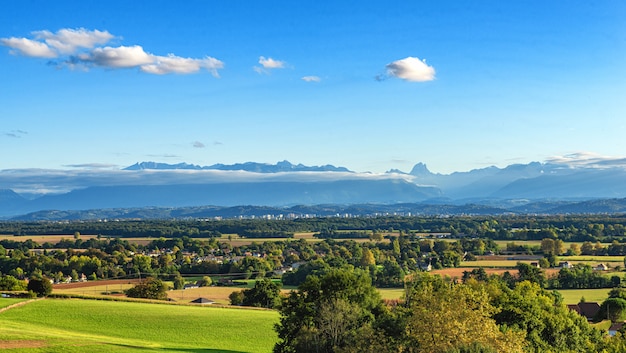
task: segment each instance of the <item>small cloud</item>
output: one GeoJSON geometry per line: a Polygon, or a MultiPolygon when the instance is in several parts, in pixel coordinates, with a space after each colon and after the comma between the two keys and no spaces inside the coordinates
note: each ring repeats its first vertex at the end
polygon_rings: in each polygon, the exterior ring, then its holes
{"type": "Polygon", "coordinates": [[[258,63],[262,65],[260,66],[262,67],[256,66],[253,67],[254,71],[260,74],[269,74],[269,70],[286,68],[285,67],[285,62],[283,61],[276,60],[272,58],[265,58],[264,56],[260,56],[258,63]]]}
{"type": "Polygon", "coordinates": [[[386,77],[393,77],[412,82],[420,82],[431,81],[435,79],[435,69],[431,66],[427,65],[425,61],[415,57],[407,57],[407,58],[395,61],[386,65],[386,75],[380,75],[375,78],[379,81],[383,81],[386,77]]]}
{"type": "Polygon", "coordinates": [[[154,60],[154,63],[140,66],[140,70],[144,72],[154,74],[166,74],[170,73],[185,74],[195,73],[199,71],[203,68],[211,72],[214,77],[219,77],[217,70],[223,68],[224,64],[220,60],[210,57],[206,57],[203,59],[183,58],[170,54],[167,56],[152,56],[154,60]]]}
{"type": "Polygon", "coordinates": [[[284,68],[285,62],[277,60],[275,60],[271,58],[266,58],[262,55],[259,59],[259,64],[260,64],[266,69],[275,69],[284,68]]]}
{"type": "Polygon", "coordinates": [[[59,55],[47,45],[47,44],[33,40],[25,38],[18,38],[12,37],[10,38],[1,38],[0,43],[12,49],[10,53],[15,55],[18,54],[30,57],[49,58],[54,58],[59,55]]]}
{"type": "Polygon", "coordinates": [[[6,132],[2,135],[9,137],[14,138],[21,138],[22,136],[27,134],[27,132],[22,130],[11,130],[13,131],[6,132]]]}
{"type": "Polygon", "coordinates": [[[213,145],[223,145],[223,143],[219,141],[215,141],[214,140],[213,145]]]}
{"type": "Polygon", "coordinates": [[[75,164],[65,165],[65,167],[73,168],[90,169],[110,169],[119,168],[119,166],[117,165],[112,164],[94,163],[88,163],[84,164],[75,164]]]}
{"type": "Polygon", "coordinates": [[[305,76],[301,78],[301,79],[306,82],[320,82],[321,80],[321,78],[317,76],[305,76]]]}
{"type": "Polygon", "coordinates": [[[194,144],[192,144],[194,148],[205,148],[205,146],[202,142],[196,141],[194,142],[192,143],[194,144]]]}

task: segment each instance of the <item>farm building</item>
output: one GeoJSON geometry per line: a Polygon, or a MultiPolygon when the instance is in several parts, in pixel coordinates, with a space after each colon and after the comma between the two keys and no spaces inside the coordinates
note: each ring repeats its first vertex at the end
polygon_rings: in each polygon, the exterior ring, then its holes
{"type": "Polygon", "coordinates": [[[212,304],[215,302],[211,300],[203,297],[200,297],[196,299],[190,302],[190,303],[206,305],[212,304]]]}
{"type": "Polygon", "coordinates": [[[597,314],[600,310],[600,305],[596,302],[582,302],[575,304],[567,305],[569,309],[575,311],[579,314],[585,317],[588,321],[592,321],[597,314]]]}

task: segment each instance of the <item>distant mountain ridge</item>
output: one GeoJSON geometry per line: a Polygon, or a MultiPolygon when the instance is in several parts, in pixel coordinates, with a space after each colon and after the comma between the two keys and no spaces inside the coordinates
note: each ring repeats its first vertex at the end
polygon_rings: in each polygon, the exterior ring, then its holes
{"type": "Polygon", "coordinates": [[[352,172],[344,167],[336,167],[332,165],[314,166],[306,166],[302,164],[295,165],[285,160],[277,163],[273,165],[264,163],[248,162],[229,165],[223,164],[216,164],[208,166],[201,166],[184,163],[172,164],[152,162],[140,162],[123,169],[126,170],[220,170],[235,171],[235,170],[259,173],[297,172],[302,171],[311,171],[352,172]]]}
{"type": "MultiPolygon", "coordinates": [[[[436,174],[429,171],[426,165],[418,162],[409,174],[415,177],[414,182],[419,185],[428,185],[439,188],[444,196],[454,200],[487,198],[508,199],[524,198],[536,200],[541,199],[566,199],[615,198],[626,197],[626,169],[621,167],[607,168],[574,168],[561,164],[532,162],[528,164],[513,164],[501,169],[494,166],[472,170],[468,172],[457,172],[449,174],[436,174]]],[[[400,172],[394,169],[394,173],[400,172]]]]}
{"type": "Polygon", "coordinates": [[[626,195],[626,169],[618,167],[574,167],[562,164],[533,162],[526,164],[515,164],[502,168],[493,166],[469,171],[446,174],[432,173],[424,163],[417,163],[409,173],[395,169],[383,174],[353,172],[346,168],[329,165],[309,166],[282,161],[275,164],[249,162],[226,165],[199,166],[185,163],[173,164],[150,162],[141,162],[120,170],[81,170],[77,171],[23,170],[0,171],[0,219],[47,210],[74,212],[91,209],[113,209],[203,207],[232,207],[246,205],[257,207],[283,208],[298,205],[314,207],[318,205],[373,205],[381,210],[402,209],[391,205],[412,204],[413,213],[469,214],[540,213],[561,212],[565,213],[626,212],[623,206],[626,195]],[[12,184],[22,189],[29,183],[38,188],[64,191],[35,198],[25,196],[12,190],[12,184]]]}

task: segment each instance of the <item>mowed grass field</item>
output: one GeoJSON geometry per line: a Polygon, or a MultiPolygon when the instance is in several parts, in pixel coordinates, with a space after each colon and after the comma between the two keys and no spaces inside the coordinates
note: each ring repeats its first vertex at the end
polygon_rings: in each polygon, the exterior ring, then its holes
{"type": "Polygon", "coordinates": [[[0,352],[8,349],[12,352],[195,352],[217,353],[271,352],[277,338],[272,326],[278,322],[278,312],[269,310],[255,310],[140,303],[69,299],[45,299],[0,312],[0,352]]]}
{"type": "Polygon", "coordinates": [[[561,289],[557,291],[563,296],[563,304],[578,304],[584,296],[585,302],[597,302],[600,304],[608,298],[608,294],[611,289],[609,288],[605,288],[601,289],[561,289]]]}
{"type": "Polygon", "coordinates": [[[0,310],[11,305],[27,300],[28,299],[12,298],[0,298],[0,310]]]}

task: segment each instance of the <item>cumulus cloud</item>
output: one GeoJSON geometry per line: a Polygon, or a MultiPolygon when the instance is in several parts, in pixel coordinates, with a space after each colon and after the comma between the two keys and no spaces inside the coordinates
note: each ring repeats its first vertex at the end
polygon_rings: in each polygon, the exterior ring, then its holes
{"type": "Polygon", "coordinates": [[[79,55],[78,58],[81,62],[90,63],[99,66],[114,68],[127,68],[150,64],[154,62],[153,56],[145,52],[141,46],[136,45],[128,47],[126,46],[97,48],[89,53],[79,55]]]}
{"type": "Polygon", "coordinates": [[[301,78],[301,79],[306,82],[320,82],[321,80],[321,78],[317,76],[305,76],[301,78]]]}
{"type": "Polygon", "coordinates": [[[546,163],[561,164],[572,167],[583,168],[603,168],[626,167],[626,157],[603,156],[592,152],[577,152],[575,153],[569,154],[562,156],[556,156],[546,159],[546,163]]]}
{"type": "Polygon", "coordinates": [[[196,148],[205,148],[205,146],[202,142],[196,141],[193,143],[193,147],[196,148]]]}
{"type": "Polygon", "coordinates": [[[92,48],[99,44],[105,44],[115,37],[107,31],[100,31],[98,30],[90,31],[83,28],[77,29],[62,29],[54,33],[47,30],[32,32],[34,39],[13,37],[0,39],[0,43],[14,50],[10,51],[14,54],[20,54],[25,56],[45,58],[53,58],[57,57],[61,54],[69,54],[74,53],[80,48],[92,48]]]}
{"type": "Polygon", "coordinates": [[[35,39],[44,40],[47,45],[54,48],[60,52],[65,54],[74,53],[79,48],[92,48],[100,44],[106,44],[115,37],[107,31],[102,31],[96,30],[90,31],[83,28],[78,29],[62,29],[54,33],[46,30],[33,32],[35,39]]]}
{"type": "Polygon", "coordinates": [[[14,54],[18,54],[31,57],[48,58],[54,58],[58,56],[57,52],[51,49],[47,44],[37,41],[25,38],[18,38],[13,37],[9,38],[1,38],[0,43],[5,46],[11,48],[10,53],[14,54]]]}
{"type": "Polygon", "coordinates": [[[196,73],[204,69],[208,71],[215,77],[219,77],[218,70],[224,67],[224,63],[215,58],[207,56],[203,58],[187,58],[169,54],[165,56],[156,55],[146,52],[141,45],[119,46],[100,46],[109,42],[115,37],[107,31],[95,30],[91,31],[83,28],[77,29],[62,29],[54,33],[46,30],[32,32],[34,39],[24,38],[0,38],[0,44],[11,48],[11,53],[32,57],[51,58],[59,58],[59,60],[50,62],[51,65],[87,69],[94,66],[114,69],[133,68],[138,68],[141,72],[160,75],[167,74],[187,74],[196,73]]]}
{"type": "MultiPolygon", "coordinates": [[[[412,82],[420,82],[431,81],[435,79],[435,69],[431,66],[427,65],[425,61],[415,57],[409,57],[395,61],[386,65],[386,77],[393,77],[412,82]]],[[[380,75],[377,79],[384,79],[380,75]]]]}

